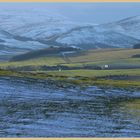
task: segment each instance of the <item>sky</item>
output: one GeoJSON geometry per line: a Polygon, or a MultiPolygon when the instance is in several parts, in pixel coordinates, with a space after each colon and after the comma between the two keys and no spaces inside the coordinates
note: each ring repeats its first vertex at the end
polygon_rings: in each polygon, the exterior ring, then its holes
{"type": "MultiPolygon", "coordinates": [[[[51,13],[56,13],[61,15],[71,20],[71,21],[80,22],[85,22],[89,23],[100,24],[115,21],[125,18],[135,16],[140,15],[140,3],[46,3],[48,2],[44,3],[37,2],[39,3],[34,3],[30,2],[32,3],[0,3],[0,9],[18,9],[20,14],[20,10],[22,9],[23,11],[24,9],[30,11],[30,9],[36,9],[39,11],[47,10],[48,11],[51,13]]],[[[44,11],[44,15],[45,17],[45,13],[44,11]]]]}

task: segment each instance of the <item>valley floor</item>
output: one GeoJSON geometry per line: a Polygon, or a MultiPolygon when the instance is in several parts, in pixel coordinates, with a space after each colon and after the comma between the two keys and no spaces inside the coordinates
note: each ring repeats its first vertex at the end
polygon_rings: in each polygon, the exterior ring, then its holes
{"type": "Polygon", "coordinates": [[[118,87],[134,87],[139,88],[140,86],[140,60],[139,56],[140,52],[140,49],[102,49],[100,50],[94,50],[77,52],[77,54],[67,55],[66,57],[71,61],[67,62],[66,62],[60,54],[42,57],[31,59],[24,61],[6,62],[0,63],[0,76],[9,76],[24,77],[42,79],[47,79],[51,80],[71,83],[75,84],[90,85],[113,86],[118,87]]]}

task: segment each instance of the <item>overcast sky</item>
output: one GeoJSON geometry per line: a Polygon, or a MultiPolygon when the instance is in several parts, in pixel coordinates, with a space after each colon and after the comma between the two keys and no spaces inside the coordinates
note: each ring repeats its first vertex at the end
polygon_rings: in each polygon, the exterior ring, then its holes
{"type": "MultiPolygon", "coordinates": [[[[81,22],[98,23],[96,24],[102,23],[114,21],[125,18],[129,17],[134,16],[140,15],[140,3],[49,3],[45,2],[47,3],[0,3],[0,8],[5,9],[18,9],[20,14],[20,10],[23,9],[36,9],[42,11],[40,10],[45,10],[49,11],[53,13],[61,14],[63,16],[68,18],[73,21],[81,22]]],[[[45,16],[45,13],[44,14],[45,16]]]]}

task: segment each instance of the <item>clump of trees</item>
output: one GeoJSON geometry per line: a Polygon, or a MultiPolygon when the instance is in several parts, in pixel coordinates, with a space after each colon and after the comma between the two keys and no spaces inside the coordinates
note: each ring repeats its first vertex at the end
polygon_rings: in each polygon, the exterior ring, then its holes
{"type": "Polygon", "coordinates": [[[133,49],[140,49],[140,44],[137,44],[133,46],[133,49]]]}
{"type": "Polygon", "coordinates": [[[140,54],[135,54],[137,55],[133,55],[132,58],[140,58],[140,54]]]}

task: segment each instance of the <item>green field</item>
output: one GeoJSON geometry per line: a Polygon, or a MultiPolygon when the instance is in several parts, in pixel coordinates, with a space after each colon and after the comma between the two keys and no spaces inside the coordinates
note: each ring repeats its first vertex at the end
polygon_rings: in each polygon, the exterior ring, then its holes
{"type": "Polygon", "coordinates": [[[22,72],[17,74],[16,71],[13,72],[9,71],[11,72],[0,71],[0,76],[7,76],[5,75],[14,76],[19,76],[30,77],[41,78],[48,78],[53,77],[53,79],[57,77],[57,79],[65,80],[70,78],[74,78],[76,79],[72,82],[79,83],[88,83],[105,85],[124,86],[135,86],[139,87],[140,86],[140,58],[133,58],[134,55],[140,54],[140,49],[103,49],[99,50],[94,50],[82,51],[76,55],[71,55],[67,56],[70,61],[71,62],[66,62],[64,58],[60,55],[41,57],[36,59],[32,59],[24,61],[16,62],[1,62],[0,64],[0,68],[4,70],[10,70],[11,67],[17,68],[24,67],[28,66],[35,67],[35,70],[31,71],[22,72]],[[79,69],[65,70],[61,69],[61,71],[55,70],[42,70],[38,68],[41,66],[59,66],[68,66],[69,68],[73,68],[80,67],[79,69]],[[101,70],[89,69],[83,69],[84,66],[100,66],[102,69],[101,70]],[[116,69],[103,69],[104,65],[115,66],[117,66],[116,69]],[[116,79],[105,79],[101,77],[107,77],[110,76],[115,76],[116,79]],[[124,68],[126,69],[121,68],[119,69],[120,66],[124,66],[126,67],[131,66],[133,67],[131,68],[124,68]],[[128,77],[124,79],[119,79],[124,76],[128,77]],[[136,68],[132,66],[139,66],[139,67],[136,68]],[[80,77],[80,80],[75,78],[80,77]],[[92,78],[97,78],[93,80],[92,78]]]}
{"type": "Polygon", "coordinates": [[[0,63],[0,67],[6,67],[11,66],[15,67],[28,66],[40,66],[44,65],[51,66],[61,65],[70,66],[75,66],[92,65],[96,65],[113,64],[119,64],[132,65],[137,64],[135,65],[140,65],[140,58],[132,58],[133,55],[140,54],[140,49],[102,49],[100,50],[96,50],[82,51],[81,54],[79,53],[75,56],[68,56],[70,62],[68,63],[64,60],[62,56],[58,55],[54,56],[49,56],[43,57],[36,59],[31,59],[26,61],[14,62],[2,62],[0,63]]]}
{"type": "Polygon", "coordinates": [[[102,76],[117,75],[127,75],[136,76],[140,76],[140,69],[132,69],[134,70],[130,69],[124,69],[120,70],[69,70],[59,71],[61,72],[57,71],[51,71],[45,72],[52,75],[67,76],[75,77],[76,76],[91,77],[98,77],[102,76]]]}

